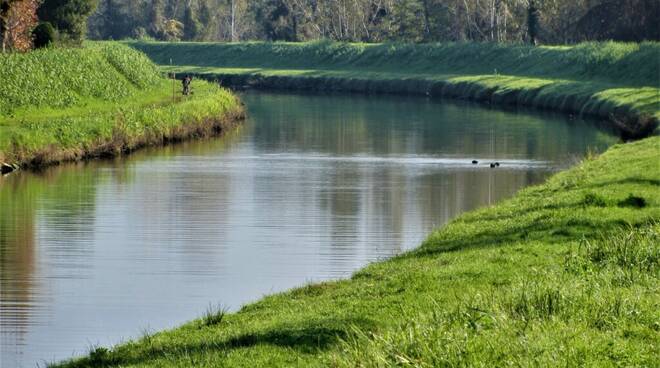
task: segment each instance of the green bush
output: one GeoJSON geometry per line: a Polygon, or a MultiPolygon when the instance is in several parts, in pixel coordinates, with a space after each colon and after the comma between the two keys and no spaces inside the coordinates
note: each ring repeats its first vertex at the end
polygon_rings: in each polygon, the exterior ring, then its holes
{"type": "Polygon", "coordinates": [[[43,48],[48,46],[52,44],[56,41],[56,31],[54,27],[50,23],[46,22],[42,22],[34,29],[32,33],[34,38],[34,48],[43,48]]]}

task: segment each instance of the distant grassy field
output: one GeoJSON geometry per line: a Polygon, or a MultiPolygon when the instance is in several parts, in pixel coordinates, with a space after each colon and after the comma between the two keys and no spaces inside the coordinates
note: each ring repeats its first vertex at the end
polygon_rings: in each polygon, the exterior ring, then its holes
{"type": "Polygon", "coordinates": [[[587,43],[573,46],[537,47],[483,43],[414,44],[354,44],[323,42],[303,43],[182,43],[128,42],[130,46],[143,51],[165,70],[194,74],[223,81],[226,85],[238,86],[247,85],[264,88],[332,90],[363,92],[407,93],[470,99],[498,104],[524,105],[607,119],[631,136],[642,136],[650,133],[657,125],[660,114],[660,44],[656,42],[640,43],[587,43]]]}
{"type": "Polygon", "coordinates": [[[360,270],[348,280],[307,285],[284,293],[268,296],[229,315],[213,308],[200,318],[172,331],[145,334],[141,339],[110,348],[94,347],[86,357],[59,364],[53,367],[255,367],[278,366],[386,367],[390,366],[439,367],[619,367],[657,367],[660,339],[660,167],[660,136],[632,143],[616,145],[599,157],[588,157],[577,167],[552,177],[547,183],[523,190],[511,200],[463,215],[430,235],[419,249],[360,270]]]}
{"type": "Polygon", "coordinates": [[[123,45],[115,43],[88,43],[83,48],[38,50],[30,53],[0,55],[0,78],[5,85],[0,91],[0,162],[16,163],[25,166],[36,166],[93,156],[113,155],[147,145],[185,138],[189,136],[211,134],[242,116],[242,109],[238,100],[228,91],[206,82],[196,82],[194,96],[184,98],[180,97],[180,83],[176,82],[173,93],[172,81],[164,78],[156,66],[143,54],[123,45]]]}

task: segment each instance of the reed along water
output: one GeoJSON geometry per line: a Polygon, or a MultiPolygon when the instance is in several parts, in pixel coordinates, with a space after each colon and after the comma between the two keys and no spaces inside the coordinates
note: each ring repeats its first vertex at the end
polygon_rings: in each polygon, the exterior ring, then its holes
{"type": "Polygon", "coordinates": [[[242,95],[250,113],[245,125],[223,137],[141,151],[127,158],[59,166],[37,173],[21,172],[0,178],[0,367],[29,367],[86,353],[91,346],[115,344],[147,332],[173,327],[202,315],[209,305],[220,305],[232,311],[265,295],[310,282],[347,277],[364,265],[417,247],[432,230],[464,212],[509,198],[521,188],[544,181],[550,175],[579,161],[589,151],[601,151],[618,140],[590,123],[555,115],[496,110],[476,105],[398,97],[342,95],[299,95],[252,92],[242,95]]]}

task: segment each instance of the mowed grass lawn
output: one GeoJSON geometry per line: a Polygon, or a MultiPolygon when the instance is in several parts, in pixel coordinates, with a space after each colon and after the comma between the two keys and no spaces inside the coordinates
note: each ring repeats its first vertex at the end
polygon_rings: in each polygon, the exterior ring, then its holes
{"type": "Polygon", "coordinates": [[[147,53],[163,70],[194,74],[210,79],[221,80],[230,85],[241,84],[270,88],[405,93],[473,99],[498,104],[523,105],[568,112],[577,115],[594,116],[618,122],[636,129],[634,121],[638,118],[660,120],[660,62],[660,44],[656,42],[637,43],[587,43],[569,46],[551,46],[533,47],[526,45],[483,43],[398,44],[355,44],[324,42],[274,43],[255,42],[233,43],[190,43],[130,42],[126,44],[147,53]]]}
{"type": "Polygon", "coordinates": [[[94,347],[86,357],[53,366],[60,367],[222,367],[302,366],[369,367],[404,366],[426,367],[495,366],[548,367],[652,367],[658,365],[660,332],[660,136],[614,146],[599,157],[587,157],[581,164],[548,180],[545,184],[524,189],[513,198],[497,205],[468,213],[431,234],[419,249],[362,269],[346,280],[307,285],[290,291],[266,297],[231,314],[213,309],[201,318],[174,330],[147,334],[140,339],[110,348],[94,347]]]}

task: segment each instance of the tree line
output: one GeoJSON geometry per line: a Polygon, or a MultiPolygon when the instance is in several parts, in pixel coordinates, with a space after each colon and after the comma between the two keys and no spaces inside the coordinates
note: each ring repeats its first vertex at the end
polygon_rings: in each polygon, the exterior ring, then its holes
{"type": "Polygon", "coordinates": [[[403,41],[410,42],[459,41],[516,42],[563,44],[591,40],[614,40],[627,41],[660,40],[660,1],[656,0],[0,0],[0,36],[3,51],[8,49],[22,51],[56,42],[65,43],[79,43],[86,35],[93,39],[149,39],[169,41],[241,41],[245,40],[302,41],[325,39],[340,41],[363,42],[403,41]]]}
{"type": "Polygon", "coordinates": [[[406,41],[412,42],[453,41],[534,42],[552,44],[572,43],[587,40],[601,40],[610,39],[626,41],[660,40],[660,1],[656,0],[101,0],[98,9],[89,22],[90,37],[98,39],[151,38],[158,40],[216,41],[266,40],[277,41],[303,41],[323,39],[360,42],[406,41]]]}

